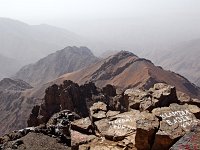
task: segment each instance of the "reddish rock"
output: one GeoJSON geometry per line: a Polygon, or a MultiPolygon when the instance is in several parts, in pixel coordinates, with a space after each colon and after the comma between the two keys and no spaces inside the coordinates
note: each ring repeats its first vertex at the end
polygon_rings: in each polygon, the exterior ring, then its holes
{"type": "Polygon", "coordinates": [[[96,138],[94,135],[89,135],[83,134],[79,132],[71,130],[71,140],[72,138],[71,142],[71,146],[72,150],[78,150],[79,149],[79,145],[84,144],[85,144],[92,141],[92,140],[96,138]]]}
{"type": "Polygon", "coordinates": [[[172,150],[181,150],[179,149],[184,150],[198,150],[200,147],[200,126],[198,125],[199,126],[195,126],[194,129],[191,129],[193,130],[189,133],[185,135],[169,149],[172,150]]]}
{"type": "Polygon", "coordinates": [[[174,86],[172,86],[162,83],[158,83],[154,85],[154,87],[146,91],[139,89],[133,90],[135,89],[129,89],[125,91],[125,99],[128,99],[130,108],[135,109],[142,111],[148,110],[150,113],[154,108],[168,106],[172,103],[178,103],[178,100],[176,94],[176,90],[174,86]]]}
{"type": "Polygon", "coordinates": [[[29,118],[27,122],[28,126],[38,126],[39,125],[38,118],[37,119],[39,112],[40,106],[36,105],[37,106],[34,106],[31,113],[29,118]]]}
{"type": "Polygon", "coordinates": [[[148,93],[144,91],[139,89],[127,89],[124,94],[125,96],[125,100],[126,98],[129,102],[129,104],[130,108],[139,110],[141,101],[141,99],[148,93]]]}
{"type": "Polygon", "coordinates": [[[146,112],[142,112],[140,115],[140,116],[136,122],[137,123],[137,127],[135,141],[135,145],[138,150],[150,150],[152,146],[154,141],[154,137],[156,132],[157,131],[159,126],[159,122],[158,118],[154,115],[146,112]]]}

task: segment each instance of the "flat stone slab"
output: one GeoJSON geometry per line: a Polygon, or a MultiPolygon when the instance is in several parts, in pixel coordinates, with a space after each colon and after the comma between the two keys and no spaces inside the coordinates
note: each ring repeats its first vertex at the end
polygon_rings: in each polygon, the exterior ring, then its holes
{"type": "Polygon", "coordinates": [[[131,134],[136,131],[136,120],[139,116],[140,112],[137,110],[132,110],[134,111],[127,112],[120,114],[117,115],[108,119],[104,119],[97,121],[94,123],[97,128],[97,130],[101,136],[103,136],[107,138],[108,139],[116,141],[121,140],[122,140],[127,136],[130,134],[131,134]]]}
{"type": "Polygon", "coordinates": [[[195,116],[199,111],[199,109],[197,106],[185,104],[185,105],[172,104],[168,107],[157,108],[152,111],[153,114],[160,118],[160,126],[158,132],[156,133],[154,143],[152,147],[152,150],[159,150],[157,149],[167,150],[180,138],[185,135],[185,134],[190,132],[193,127],[197,125],[199,121],[195,116]]]}

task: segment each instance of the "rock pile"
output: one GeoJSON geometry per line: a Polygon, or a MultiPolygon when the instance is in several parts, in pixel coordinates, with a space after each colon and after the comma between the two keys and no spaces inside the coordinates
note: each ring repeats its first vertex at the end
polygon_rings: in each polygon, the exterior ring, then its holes
{"type": "Polygon", "coordinates": [[[50,119],[47,124],[34,127],[27,128],[7,134],[0,138],[0,149],[10,149],[8,148],[15,149],[66,149],[70,149],[71,145],[71,137],[69,129],[70,127],[70,123],[75,120],[80,119],[80,117],[76,114],[67,110],[65,110],[60,112],[53,115],[50,119]]]}
{"type": "Polygon", "coordinates": [[[71,81],[67,80],[68,81],[65,81],[59,86],[55,84],[46,89],[44,100],[43,104],[40,106],[36,106],[34,107],[30,116],[28,120],[28,126],[36,126],[47,122],[53,114],[59,112],[63,110],[68,110],[72,111],[76,113],[82,117],[86,117],[89,116],[89,110],[93,103],[100,101],[106,103],[108,107],[108,109],[113,110],[123,111],[127,111],[128,107],[128,102],[123,100],[123,96],[121,95],[124,93],[117,94],[115,89],[112,85],[108,85],[102,89],[97,88],[94,83],[90,83],[79,86],[79,85],[71,81]]]}
{"type": "MultiPolygon", "coordinates": [[[[23,149],[24,146],[29,147],[28,141],[31,141],[31,136],[36,138],[41,137],[41,139],[45,138],[62,149],[62,146],[67,147],[73,150],[137,150],[168,150],[173,145],[177,147],[175,143],[185,135],[193,132],[193,128],[199,124],[200,114],[200,109],[197,105],[192,105],[185,100],[183,104],[183,96],[181,97],[177,96],[175,87],[160,83],[156,84],[148,90],[134,89],[129,89],[124,92],[118,93],[114,87],[110,85],[108,85],[102,89],[97,88],[93,83],[90,83],[80,86],[70,81],[65,81],[61,86],[54,85],[48,88],[42,105],[34,107],[28,121],[29,126],[38,126],[29,128],[6,135],[0,139],[1,148],[7,148],[14,147],[18,149],[23,149]]],[[[35,142],[40,142],[36,140],[35,142]]],[[[52,144],[52,149],[54,149],[52,144]]]]}
{"type": "Polygon", "coordinates": [[[139,89],[137,90],[133,89],[129,89],[125,91],[126,98],[128,99],[130,108],[135,109],[142,111],[148,110],[150,113],[154,108],[168,106],[172,103],[179,103],[176,93],[176,90],[174,86],[171,86],[166,84],[160,83],[156,83],[153,88],[151,88],[148,90],[143,90],[139,89]]]}

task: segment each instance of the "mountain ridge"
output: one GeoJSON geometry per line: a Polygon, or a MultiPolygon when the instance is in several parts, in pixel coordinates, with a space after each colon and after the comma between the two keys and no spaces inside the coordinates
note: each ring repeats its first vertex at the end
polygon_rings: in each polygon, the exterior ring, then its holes
{"type": "MultiPolygon", "coordinates": [[[[103,68],[106,63],[105,62],[110,60],[108,59],[112,58],[112,56],[105,59],[94,65],[89,67],[89,69],[87,68],[81,70],[77,72],[66,74],[57,79],[60,84],[59,80],[63,81],[68,79],[70,80],[78,82],[76,83],[82,84],[87,81],[91,81],[96,83],[97,85],[101,87],[105,85],[106,84],[112,84],[120,88],[135,87],[139,85],[149,88],[155,81],[151,79],[156,79],[160,82],[168,82],[168,84],[173,85],[174,83],[178,84],[180,84],[175,86],[179,89],[177,90],[182,90],[183,92],[188,94],[195,93],[194,91],[198,91],[196,96],[200,97],[199,89],[195,85],[191,83],[184,77],[180,75],[170,71],[166,71],[164,70],[160,67],[154,66],[154,64],[149,60],[143,58],[139,58],[135,55],[133,53],[133,55],[123,60],[123,59],[118,62],[117,67],[113,66],[108,66],[108,68],[101,69],[103,68]],[[148,81],[150,85],[146,84],[141,85],[142,81],[148,81]],[[98,78],[96,74],[95,76],[95,70],[99,73],[99,77],[98,78]],[[117,75],[113,78],[112,79],[112,75],[117,75]],[[102,71],[100,71],[97,69],[94,68],[98,68],[102,71]],[[191,88],[192,86],[192,90],[188,90],[191,88]],[[135,77],[135,79],[132,78],[135,77]]],[[[122,51],[121,52],[113,56],[119,55],[123,55],[130,54],[130,52],[122,51]]]]}
{"type": "MultiPolygon", "coordinates": [[[[178,91],[185,93],[193,98],[200,98],[200,89],[190,82],[185,78],[180,75],[173,72],[164,70],[160,67],[155,66],[152,62],[144,58],[140,58],[131,52],[122,51],[117,54],[109,57],[105,59],[102,59],[92,64],[85,68],[69,73],[63,75],[49,82],[42,85],[37,86],[31,89],[21,92],[19,97],[11,101],[19,107],[15,108],[11,108],[7,110],[14,109],[13,110],[6,119],[3,123],[5,128],[3,133],[11,131],[11,129],[17,129],[25,127],[26,125],[25,121],[27,120],[31,112],[31,108],[36,104],[40,105],[43,101],[45,94],[46,89],[53,85],[63,84],[63,81],[67,80],[71,80],[75,82],[79,85],[85,85],[83,84],[88,83],[94,82],[96,86],[101,88],[109,84],[115,86],[119,91],[123,91],[128,88],[141,89],[148,89],[156,83],[166,83],[170,85],[175,86],[178,91]],[[9,121],[9,126],[7,125],[9,121]],[[17,116],[17,119],[14,117],[17,116]]],[[[1,110],[4,111],[4,109],[1,110]]]]}
{"type": "Polygon", "coordinates": [[[34,86],[41,84],[43,84],[56,78],[66,73],[72,72],[85,67],[92,63],[93,63],[99,60],[98,58],[94,56],[92,52],[88,48],[84,47],[75,47],[77,46],[70,47],[70,46],[65,48],[49,55],[41,59],[37,62],[23,67],[14,75],[14,78],[21,79],[22,79],[27,82],[34,86]]]}

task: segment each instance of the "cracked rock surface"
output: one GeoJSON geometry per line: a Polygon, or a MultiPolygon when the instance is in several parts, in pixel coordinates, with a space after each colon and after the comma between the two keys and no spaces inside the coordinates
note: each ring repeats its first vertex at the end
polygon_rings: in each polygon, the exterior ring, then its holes
{"type": "Polygon", "coordinates": [[[199,137],[199,130],[193,130],[199,125],[200,113],[200,109],[196,104],[191,104],[189,99],[184,99],[184,95],[178,97],[175,87],[162,83],[156,84],[148,90],[138,89],[129,89],[117,95],[115,88],[113,86],[109,85],[102,89],[97,88],[92,82],[85,85],[80,86],[70,81],[65,81],[62,85],[58,86],[54,85],[47,89],[43,104],[34,107],[28,121],[29,125],[35,126],[7,134],[0,138],[0,149],[61,149],[84,150],[166,150],[170,149],[175,150],[179,147],[181,140],[185,141],[181,146],[188,145],[187,135],[194,134],[198,135],[194,137],[199,137]],[[70,107],[76,105],[79,107],[70,107]]]}

